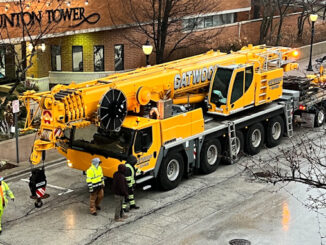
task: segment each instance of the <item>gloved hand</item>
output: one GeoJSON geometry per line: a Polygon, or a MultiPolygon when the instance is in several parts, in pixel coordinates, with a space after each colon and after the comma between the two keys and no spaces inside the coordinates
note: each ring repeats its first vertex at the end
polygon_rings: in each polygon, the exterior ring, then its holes
{"type": "Polygon", "coordinates": [[[94,191],[93,188],[89,188],[89,193],[92,193],[94,191]]]}

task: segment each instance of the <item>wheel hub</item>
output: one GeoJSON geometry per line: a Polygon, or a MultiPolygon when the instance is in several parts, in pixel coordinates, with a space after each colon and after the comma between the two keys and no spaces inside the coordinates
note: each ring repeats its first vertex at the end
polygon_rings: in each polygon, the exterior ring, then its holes
{"type": "Polygon", "coordinates": [[[278,140],[280,138],[281,134],[281,124],[279,122],[275,122],[272,126],[272,136],[274,140],[278,140]]]}
{"type": "Polygon", "coordinates": [[[322,124],[324,121],[325,116],[323,111],[321,110],[320,110],[317,115],[317,118],[318,124],[322,124]]]}
{"type": "Polygon", "coordinates": [[[217,159],[218,155],[218,151],[216,146],[214,145],[210,145],[207,150],[207,161],[209,165],[214,165],[217,159]]]}
{"type": "Polygon", "coordinates": [[[261,134],[260,130],[256,129],[255,129],[252,134],[251,139],[252,144],[255,148],[259,146],[261,142],[261,134]]]}
{"type": "Polygon", "coordinates": [[[173,159],[168,163],[167,168],[167,176],[170,181],[172,181],[176,180],[179,175],[180,168],[179,163],[176,159],[173,159]]]}

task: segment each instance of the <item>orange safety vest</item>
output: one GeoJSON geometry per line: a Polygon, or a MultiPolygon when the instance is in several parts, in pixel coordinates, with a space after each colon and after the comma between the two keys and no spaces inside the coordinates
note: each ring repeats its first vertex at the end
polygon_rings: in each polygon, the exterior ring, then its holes
{"type": "Polygon", "coordinates": [[[2,203],[3,208],[5,205],[4,194],[3,193],[2,186],[0,186],[0,194],[2,201],[1,199],[2,203]]]}

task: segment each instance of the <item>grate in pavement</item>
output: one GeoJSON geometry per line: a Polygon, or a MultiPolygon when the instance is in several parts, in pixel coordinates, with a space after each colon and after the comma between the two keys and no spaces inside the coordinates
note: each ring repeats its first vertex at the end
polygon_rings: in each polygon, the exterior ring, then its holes
{"type": "Polygon", "coordinates": [[[232,239],[234,240],[230,240],[229,243],[231,245],[251,245],[251,242],[245,239],[232,239]]]}

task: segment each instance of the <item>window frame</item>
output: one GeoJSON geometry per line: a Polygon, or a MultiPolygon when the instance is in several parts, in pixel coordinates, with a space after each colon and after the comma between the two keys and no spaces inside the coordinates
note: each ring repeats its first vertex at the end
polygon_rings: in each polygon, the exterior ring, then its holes
{"type": "Polygon", "coordinates": [[[124,44],[114,44],[114,70],[117,71],[123,71],[125,69],[124,58],[125,58],[124,53],[124,44]],[[116,46],[122,46],[121,59],[122,57],[122,69],[117,70],[116,67],[116,61],[115,57],[116,53],[116,46]]]}
{"type": "Polygon", "coordinates": [[[143,145],[141,143],[142,143],[141,140],[143,138],[140,138],[140,143],[141,144],[136,144],[138,140],[137,139],[140,134],[141,131],[150,130],[150,134],[151,140],[150,144],[148,145],[148,149],[150,149],[153,144],[153,128],[154,127],[151,126],[138,130],[135,136],[134,147],[134,151],[135,153],[139,153],[143,152],[142,149],[143,145]],[[140,149],[136,148],[138,146],[136,145],[140,145],[140,149]]]}
{"type": "Polygon", "coordinates": [[[72,71],[75,72],[83,72],[84,70],[83,54],[83,46],[81,45],[73,45],[72,48],[72,71]],[[81,47],[82,55],[82,61],[83,67],[82,65],[82,70],[74,70],[74,47],[81,47]]]}
{"type": "MultiPolygon", "coordinates": [[[[51,71],[62,71],[62,58],[61,45],[51,45],[50,49],[51,47],[51,71]],[[61,69],[53,69],[54,67],[53,58],[52,54],[53,56],[53,48],[55,47],[59,47],[60,58],[61,62],[61,69]]],[[[55,59],[56,61],[56,56],[55,59]]],[[[57,68],[57,63],[56,66],[57,68]]]]}
{"type": "Polygon", "coordinates": [[[100,72],[105,71],[105,50],[104,45],[93,45],[93,58],[94,68],[94,72],[100,72]],[[95,52],[94,51],[95,47],[99,47],[103,48],[103,70],[96,70],[95,56],[95,52]]]}

